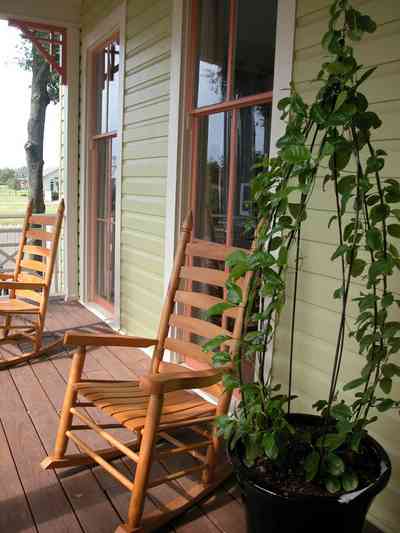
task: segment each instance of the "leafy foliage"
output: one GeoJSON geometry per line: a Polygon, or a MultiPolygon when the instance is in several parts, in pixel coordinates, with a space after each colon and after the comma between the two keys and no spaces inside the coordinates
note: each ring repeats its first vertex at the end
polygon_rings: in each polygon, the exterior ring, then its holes
{"type": "MultiPolygon", "coordinates": [[[[393,358],[400,351],[400,322],[396,320],[400,301],[390,289],[388,280],[400,266],[398,243],[400,236],[400,210],[394,207],[400,200],[400,181],[381,178],[387,153],[373,147],[372,132],[381,126],[380,118],[371,110],[361,87],[375,71],[358,64],[351,43],[376,30],[373,20],[352,7],[349,0],[334,0],[331,5],[329,29],[322,39],[322,45],[330,57],[322,66],[316,80],[321,86],[314,102],[308,106],[292,86],[291,94],[278,104],[287,129],[277,143],[278,157],[264,159],[252,184],[253,212],[257,213],[255,243],[250,255],[238,251],[229,258],[228,302],[210,310],[209,315],[221,314],[229,307],[241,305],[243,297],[236,282],[250,272],[250,297],[246,307],[245,330],[238,344],[235,359],[237,378],[230,372],[225,383],[229,390],[240,387],[241,400],[232,416],[219,419],[220,431],[233,447],[239,439],[245,444],[246,460],[250,465],[263,456],[284,466],[292,442],[301,438],[287,420],[292,400],[290,372],[288,396],[279,392],[281,386],[272,384],[271,376],[264,377],[266,355],[273,342],[273,322],[278,320],[287,299],[286,273],[291,250],[300,237],[301,228],[307,221],[307,207],[316,186],[318,172],[328,168],[323,184],[331,183],[337,209],[328,226],[337,231],[337,248],[330,260],[339,262],[342,279],[333,296],[341,302],[341,313],[329,390],[325,399],[317,400],[313,407],[322,415],[319,435],[301,437],[305,452],[302,461],[305,481],[317,480],[331,493],[354,490],[359,484],[349,457],[360,452],[367,425],[375,421],[370,411],[383,412],[400,407],[400,401],[390,397],[393,381],[400,376],[400,367],[393,358]],[[359,312],[350,335],[357,341],[360,355],[366,359],[360,376],[356,376],[342,388],[355,394],[352,399],[341,394],[338,383],[342,360],[352,279],[360,280],[365,287],[355,299],[359,312]],[[248,359],[257,361],[258,379],[249,384],[242,381],[241,365],[248,359]],[[254,310],[257,297],[265,303],[261,309],[254,310]]],[[[217,352],[214,359],[217,364],[227,364],[227,352],[217,352]]],[[[209,341],[206,350],[218,348],[226,339],[209,341]]],[[[295,272],[299,267],[299,246],[297,246],[295,272]]],[[[290,369],[294,366],[291,352],[290,369]]]]}

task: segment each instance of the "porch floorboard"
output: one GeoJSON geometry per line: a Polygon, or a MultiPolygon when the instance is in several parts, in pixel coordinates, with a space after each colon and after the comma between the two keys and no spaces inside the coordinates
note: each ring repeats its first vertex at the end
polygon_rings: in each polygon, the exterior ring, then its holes
{"type": "MultiPolygon", "coordinates": [[[[70,364],[70,350],[62,349],[59,353],[27,365],[0,372],[0,531],[6,533],[47,533],[62,532],[109,533],[114,531],[118,523],[126,519],[129,497],[128,491],[107,474],[99,468],[66,469],[55,472],[41,470],[39,463],[52,450],[70,364]]],[[[211,497],[193,508],[166,528],[159,533],[241,533],[245,532],[244,510],[237,487],[231,479],[211,497]]],[[[149,359],[142,351],[122,348],[102,348],[94,351],[89,351],[85,368],[86,378],[96,379],[122,379],[137,378],[148,370],[149,359]]],[[[89,331],[107,327],[94,315],[78,303],[51,302],[47,318],[47,331],[54,332],[86,326],[89,331]]],[[[169,487],[161,486],[156,488],[146,503],[148,509],[169,499],[169,487]]],[[[176,457],[173,464],[156,464],[154,475],[159,475],[171,466],[174,470],[185,465],[188,457],[176,457]]],[[[114,466],[127,475],[132,474],[132,466],[127,460],[113,461],[114,466]]],[[[86,432],[85,437],[91,445],[104,447],[104,440],[100,443],[97,437],[86,432]]],[[[377,529],[372,526],[367,526],[364,533],[378,533],[377,529]]],[[[191,479],[182,479],[183,486],[190,486],[191,479]]],[[[104,419],[100,413],[98,420],[104,419]]]]}

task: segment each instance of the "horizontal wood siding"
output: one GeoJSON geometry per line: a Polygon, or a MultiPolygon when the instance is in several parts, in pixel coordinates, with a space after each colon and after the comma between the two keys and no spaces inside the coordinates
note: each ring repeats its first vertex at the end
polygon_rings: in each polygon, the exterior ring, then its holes
{"type": "Polygon", "coordinates": [[[155,335],[157,328],[163,295],[165,215],[168,136],[171,32],[171,2],[167,0],[129,0],[128,7],[123,138],[121,266],[121,326],[123,330],[135,335],[155,335]]]}
{"type": "MultiPolygon", "coordinates": [[[[312,402],[319,398],[326,398],[334,354],[336,336],[339,320],[339,301],[331,299],[333,292],[339,285],[339,262],[331,263],[330,258],[335,248],[335,228],[327,229],[328,222],[335,208],[331,190],[322,191],[322,179],[320,179],[310,206],[309,217],[304,227],[301,248],[301,270],[299,279],[296,324],[296,337],[294,393],[300,395],[302,399],[295,402],[298,410],[312,411],[312,402]]],[[[378,69],[364,86],[373,110],[380,114],[384,125],[373,133],[375,144],[389,152],[383,176],[399,179],[400,171],[400,2],[392,0],[354,0],[354,4],[374,18],[378,24],[377,32],[355,45],[357,56],[366,68],[378,64],[378,69]]],[[[326,31],[330,0],[298,0],[295,45],[294,80],[298,90],[309,103],[317,90],[317,85],[310,81],[315,78],[324,57],[320,44],[321,35],[326,31]]],[[[369,519],[387,533],[398,533],[400,521],[400,424],[398,414],[392,413],[380,417],[380,421],[374,425],[371,431],[387,449],[393,462],[393,474],[388,488],[377,499],[370,512],[369,519]]],[[[281,320],[276,341],[276,351],[274,361],[274,371],[277,381],[287,383],[290,342],[290,323],[291,301],[290,296],[288,308],[281,320]]],[[[340,380],[340,387],[358,373],[363,364],[363,359],[359,354],[354,340],[348,338],[345,343],[344,365],[340,380]]],[[[400,295],[400,275],[391,281],[391,288],[400,295]]],[[[351,325],[351,318],[357,314],[356,304],[350,304],[349,329],[351,325]]],[[[293,287],[293,271],[288,274],[289,295],[293,287]]],[[[394,386],[394,396],[400,398],[400,383],[394,386]]],[[[354,282],[352,290],[353,297],[362,286],[354,282]]]]}

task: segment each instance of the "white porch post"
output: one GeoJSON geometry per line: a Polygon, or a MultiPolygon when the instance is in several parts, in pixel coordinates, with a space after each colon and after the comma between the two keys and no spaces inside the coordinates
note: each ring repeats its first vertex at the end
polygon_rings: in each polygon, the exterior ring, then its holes
{"type": "Polygon", "coordinates": [[[79,110],[79,66],[80,56],[79,52],[80,42],[79,28],[74,27],[67,27],[67,69],[68,85],[65,89],[64,123],[65,127],[64,146],[64,194],[66,205],[66,213],[64,229],[64,271],[65,299],[69,300],[78,298],[78,158],[79,110]]]}

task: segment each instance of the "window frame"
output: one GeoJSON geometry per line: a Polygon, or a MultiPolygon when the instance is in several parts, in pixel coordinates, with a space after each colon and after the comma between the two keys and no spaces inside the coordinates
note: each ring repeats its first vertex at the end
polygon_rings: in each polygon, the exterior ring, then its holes
{"type": "MultiPolygon", "coordinates": [[[[235,52],[237,29],[237,0],[229,0],[228,33],[227,82],[226,97],[224,101],[214,104],[200,107],[196,106],[195,99],[197,78],[196,73],[199,43],[200,13],[200,0],[191,0],[189,58],[187,88],[186,114],[189,119],[189,128],[191,136],[190,149],[191,162],[190,166],[191,174],[191,184],[190,205],[194,214],[194,223],[193,234],[196,235],[196,209],[197,187],[199,175],[198,171],[199,153],[199,124],[201,118],[219,113],[231,112],[229,140],[228,169],[228,196],[226,221],[226,237],[224,246],[233,247],[234,229],[234,206],[236,190],[237,148],[237,137],[239,113],[242,108],[265,104],[273,105],[274,91],[272,90],[238,98],[234,98],[234,82],[235,52]]],[[[277,45],[277,36],[278,22],[277,20],[275,42],[277,45]]],[[[278,65],[274,61],[274,69],[278,65]]],[[[275,87],[275,72],[274,74],[274,85],[275,87]]]]}

